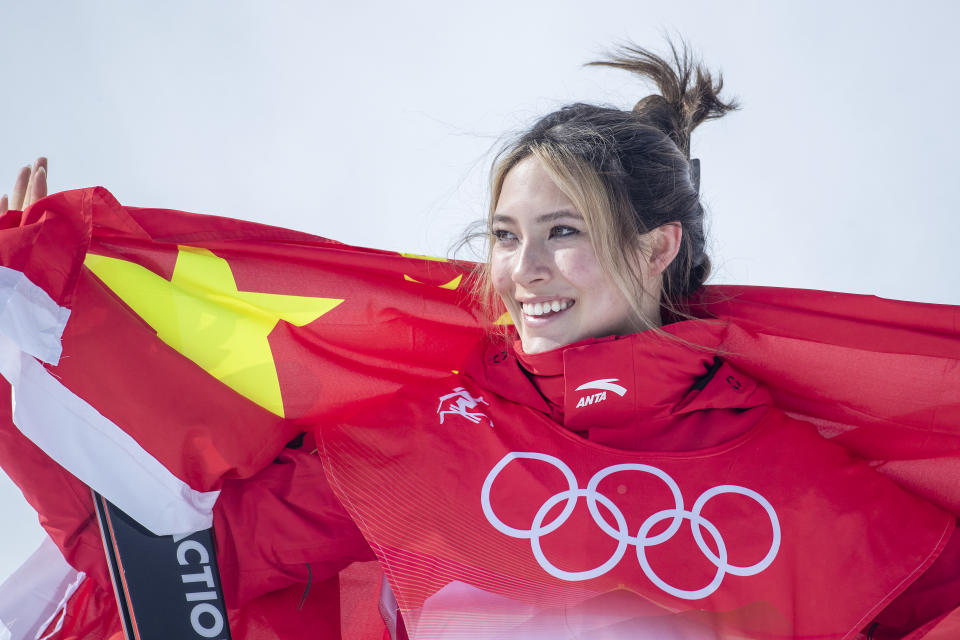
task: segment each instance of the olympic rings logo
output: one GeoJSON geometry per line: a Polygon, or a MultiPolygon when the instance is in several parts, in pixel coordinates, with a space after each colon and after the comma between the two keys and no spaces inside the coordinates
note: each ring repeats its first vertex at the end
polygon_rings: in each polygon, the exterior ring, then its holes
{"type": "Polygon", "coordinates": [[[609,466],[593,475],[586,489],[580,489],[571,469],[560,459],[546,454],[531,452],[510,452],[501,459],[487,475],[481,490],[481,504],[485,517],[494,528],[512,538],[529,539],[534,557],[547,574],[566,581],[583,581],[604,575],[619,563],[630,545],[635,546],[639,564],[647,578],[663,591],[678,598],[693,600],[706,598],[717,590],[726,574],[738,576],[752,576],[764,571],[774,560],[780,547],[781,531],[776,513],[769,501],[752,489],[734,485],[720,485],[704,491],[696,500],[691,510],[685,510],[679,486],[665,471],[649,465],[629,463],[609,466]],[[568,489],[549,497],[538,510],[529,529],[517,529],[506,524],[497,517],[490,504],[490,491],[498,475],[511,462],[517,458],[543,461],[556,467],[567,479],[568,489]],[[771,545],[766,555],[756,564],[744,567],[730,564],[723,537],[715,525],[700,514],[709,500],[721,494],[739,494],[752,499],[762,507],[769,518],[773,533],[771,545]],[[596,525],[619,544],[609,559],[597,567],[582,571],[568,571],[558,568],[545,557],[540,544],[541,537],[555,531],[567,521],[581,497],[585,498],[588,509],[596,525]],[[718,569],[710,584],[699,589],[687,590],[672,586],[655,573],[647,560],[647,549],[669,541],[680,528],[684,520],[689,521],[694,540],[705,557],[718,569]],[[674,499],[674,507],[656,512],[645,520],[634,537],[629,534],[624,514],[609,498],[597,491],[598,484],[611,474],[633,471],[651,474],[666,483],[674,499]],[[561,513],[548,523],[543,522],[551,509],[562,501],[566,501],[561,513]],[[597,506],[598,501],[612,515],[616,523],[616,529],[602,517],[597,506]],[[648,535],[654,526],[665,520],[672,520],[667,529],[654,536],[648,535]],[[711,536],[717,551],[713,552],[704,542],[703,529],[711,536]]]}

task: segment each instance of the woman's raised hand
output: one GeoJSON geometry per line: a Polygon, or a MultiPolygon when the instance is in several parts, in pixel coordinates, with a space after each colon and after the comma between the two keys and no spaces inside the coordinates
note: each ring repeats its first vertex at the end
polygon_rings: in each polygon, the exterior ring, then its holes
{"type": "Polygon", "coordinates": [[[0,199],[0,214],[5,213],[8,209],[21,210],[25,209],[31,204],[47,195],[47,158],[39,157],[32,166],[26,166],[21,169],[16,180],[11,199],[5,193],[0,199]]]}

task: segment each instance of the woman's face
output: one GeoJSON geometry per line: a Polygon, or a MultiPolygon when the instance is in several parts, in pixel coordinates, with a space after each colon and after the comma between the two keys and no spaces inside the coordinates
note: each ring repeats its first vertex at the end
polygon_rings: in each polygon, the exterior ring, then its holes
{"type": "Polygon", "coordinates": [[[490,267],[493,284],[517,326],[525,353],[540,353],[587,338],[630,333],[639,330],[626,297],[601,268],[582,217],[535,157],[528,157],[511,169],[505,178],[492,222],[494,236],[490,267]]]}

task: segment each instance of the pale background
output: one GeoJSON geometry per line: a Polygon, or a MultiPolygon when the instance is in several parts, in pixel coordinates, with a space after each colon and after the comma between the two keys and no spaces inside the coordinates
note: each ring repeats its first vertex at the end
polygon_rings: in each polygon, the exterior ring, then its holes
{"type": "MultiPolygon", "coordinates": [[[[660,49],[665,31],[684,35],[723,76],[744,109],[697,131],[692,147],[702,162],[702,191],[709,208],[716,273],[712,281],[829,289],[960,305],[960,275],[954,263],[960,233],[958,163],[957,3],[945,2],[683,2],[613,1],[355,2],[183,2],[0,2],[0,79],[5,90],[0,106],[0,190],[9,190],[17,169],[40,153],[49,155],[52,190],[105,185],[125,204],[206,212],[287,226],[366,246],[446,255],[457,236],[486,206],[483,187],[492,148],[537,116],[578,99],[629,107],[645,90],[626,73],[580,66],[624,38],[660,49]]],[[[0,474],[0,581],[39,544],[41,533],[34,514],[14,487],[0,474]]]]}

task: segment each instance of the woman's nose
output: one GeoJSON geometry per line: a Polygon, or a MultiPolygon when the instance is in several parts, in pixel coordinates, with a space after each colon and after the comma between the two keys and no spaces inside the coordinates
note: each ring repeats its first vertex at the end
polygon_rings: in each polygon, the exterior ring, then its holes
{"type": "Polygon", "coordinates": [[[536,243],[525,243],[521,246],[513,271],[513,281],[519,284],[525,284],[550,280],[552,274],[549,255],[545,247],[536,243]]]}

